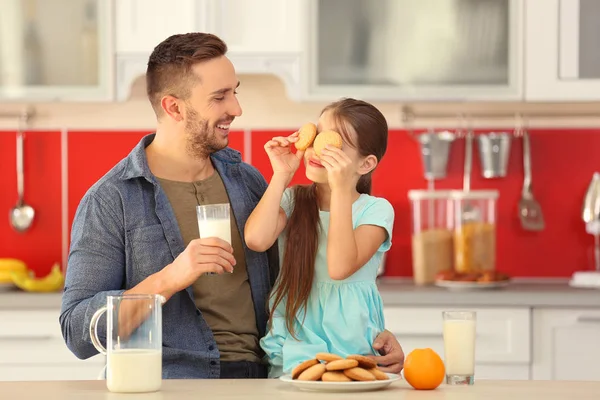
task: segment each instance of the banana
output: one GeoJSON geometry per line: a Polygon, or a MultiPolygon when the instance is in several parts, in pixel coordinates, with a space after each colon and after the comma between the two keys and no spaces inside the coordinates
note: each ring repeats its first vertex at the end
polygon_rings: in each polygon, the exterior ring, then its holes
{"type": "Polygon", "coordinates": [[[22,261],[18,259],[10,258],[0,258],[0,283],[6,283],[12,281],[11,274],[12,271],[19,272],[26,272],[27,268],[26,264],[22,261]]]}
{"type": "Polygon", "coordinates": [[[31,276],[25,271],[11,272],[11,276],[13,281],[16,286],[23,290],[31,292],[53,292],[62,289],[64,284],[64,277],[58,263],[55,263],[52,268],[49,274],[42,278],[35,278],[31,276]]]}

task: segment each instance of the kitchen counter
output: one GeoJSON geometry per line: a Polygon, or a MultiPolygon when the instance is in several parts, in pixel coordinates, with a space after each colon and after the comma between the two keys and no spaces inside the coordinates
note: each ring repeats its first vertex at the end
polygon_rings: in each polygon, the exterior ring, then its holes
{"type": "MultiPolygon", "coordinates": [[[[457,291],[433,286],[415,286],[410,279],[388,278],[380,279],[379,287],[385,306],[437,306],[441,305],[462,306],[478,305],[483,306],[494,306],[553,307],[600,307],[600,289],[589,289],[573,288],[568,286],[568,280],[515,280],[506,287],[490,290],[457,291]]],[[[0,291],[0,309],[14,310],[19,309],[60,309],[61,303],[61,293],[27,293],[16,290],[0,291]]]]}
{"type": "Polygon", "coordinates": [[[0,392],[4,399],[42,399],[47,400],[92,399],[122,399],[175,400],[196,399],[205,397],[213,399],[238,399],[253,400],[280,399],[284,400],[291,399],[315,400],[322,399],[392,399],[396,400],[409,399],[413,400],[424,399],[432,400],[493,399],[529,400],[538,398],[546,400],[571,399],[600,399],[600,382],[544,381],[480,381],[471,386],[462,387],[442,385],[433,391],[416,391],[402,381],[396,382],[383,390],[361,393],[324,393],[300,391],[278,380],[164,380],[161,391],[139,395],[110,393],[106,390],[105,381],[56,381],[34,382],[0,382],[0,392]]]}
{"type": "Polygon", "coordinates": [[[434,306],[442,304],[453,306],[468,306],[472,305],[485,306],[492,306],[553,307],[600,307],[600,289],[575,288],[568,286],[568,280],[537,280],[525,279],[512,281],[508,286],[502,288],[479,290],[451,290],[434,286],[416,286],[410,280],[389,278],[380,280],[379,289],[385,306],[434,306]]]}

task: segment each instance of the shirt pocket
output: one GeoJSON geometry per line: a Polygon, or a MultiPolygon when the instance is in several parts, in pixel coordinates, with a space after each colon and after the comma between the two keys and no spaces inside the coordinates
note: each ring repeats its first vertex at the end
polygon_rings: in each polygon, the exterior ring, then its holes
{"type": "Polygon", "coordinates": [[[134,263],[133,268],[136,273],[141,275],[142,280],[149,275],[159,271],[172,262],[173,258],[162,226],[161,224],[142,227],[130,230],[129,234],[132,258],[134,263]]]}

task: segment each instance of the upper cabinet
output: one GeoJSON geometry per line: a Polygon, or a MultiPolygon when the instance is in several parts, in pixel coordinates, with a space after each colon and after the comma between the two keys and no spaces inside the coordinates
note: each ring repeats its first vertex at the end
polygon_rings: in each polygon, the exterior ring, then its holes
{"type": "Polygon", "coordinates": [[[22,100],[33,101],[94,100],[108,100],[113,98],[113,49],[111,16],[112,12],[112,2],[105,0],[1,0],[0,15],[0,100],[11,101],[22,100]]]}
{"type": "Polygon", "coordinates": [[[172,1],[162,0],[119,0],[116,5],[117,79],[117,99],[127,99],[132,80],[145,73],[148,59],[154,47],[168,37],[174,34],[198,31],[214,33],[223,39],[228,45],[228,56],[235,65],[237,73],[268,73],[278,75],[285,83],[291,97],[298,97],[297,92],[300,87],[300,65],[302,45],[303,21],[302,17],[304,0],[177,0],[177,7],[173,7],[172,1]]]}
{"type": "Polygon", "coordinates": [[[111,101],[128,99],[133,81],[145,74],[149,56],[157,44],[173,34],[192,32],[212,32],[224,39],[238,74],[274,74],[284,82],[289,98],[299,101],[330,101],[347,95],[373,101],[600,101],[600,47],[596,43],[600,33],[600,0],[197,0],[0,0],[0,101],[111,101]]]}
{"type": "Polygon", "coordinates": [[[526,45],[527,49],[526,78],[526,99],[530,101],[600,101],[600,46],[597,41],[600,36],[600,0],[526,0],[526,45]]]}
{"type": "Polygon", "coordinates": [[[522,95],[523,2],[518,0],[311,0],[306,2],[308,8],[309,28],[302,33],[306,36],[306,60],[303,77],[306,85],[305,95],[307,99],[330,99],[342,96],[355,96],[375,100],[429,100],[452,101],[475,100],[519,100],[522,95]]]}

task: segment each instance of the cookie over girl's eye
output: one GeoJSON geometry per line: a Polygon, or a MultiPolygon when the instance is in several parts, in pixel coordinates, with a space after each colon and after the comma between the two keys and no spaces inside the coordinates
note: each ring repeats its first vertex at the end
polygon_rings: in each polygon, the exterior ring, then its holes
{"type": "Polygon", "coordinates": [[[313,147],[315,152],[317,156],[321,157],[321,151],[328,145],[341,149],[343,143],[341,135],[339,133],[329,130],[331,131],[324,131],[318,134],[314,142],[313,147]]]}
{"type": "Polygon", "coordinates": [[[298,139],[295,143],[295,147],[299,150],[305,150],[312,145],[314,140],[317,135],[317,127],[312,123],[307,123],[300,128],[298,132],[299,132],[298,139]]]}

